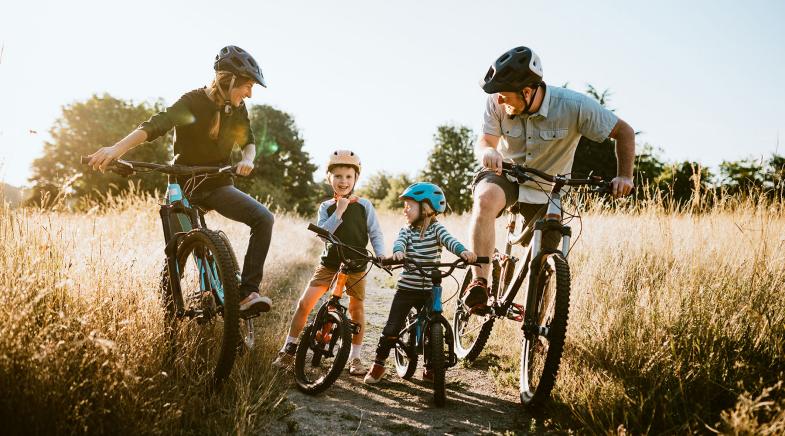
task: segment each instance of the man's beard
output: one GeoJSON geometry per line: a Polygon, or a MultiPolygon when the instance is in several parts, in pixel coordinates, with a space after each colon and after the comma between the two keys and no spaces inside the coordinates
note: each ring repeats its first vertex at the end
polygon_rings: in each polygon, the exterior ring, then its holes
{"type": "Polygon", "coordinates": [[[504,105],[504,109],[507,115],[513,116],[514,115],[518,115],[521,113],[521,109],[518,109],[513,107],[509,105],[504,105]]]}

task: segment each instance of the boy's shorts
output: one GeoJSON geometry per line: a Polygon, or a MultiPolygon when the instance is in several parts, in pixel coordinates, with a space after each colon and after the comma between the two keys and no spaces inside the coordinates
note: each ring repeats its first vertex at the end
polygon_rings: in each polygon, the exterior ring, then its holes
{"type": "MultiPolygon", "coordinates": [[[[360,272],[349,273],[346,283],[345,292],[351,297],[360,301],[363,301],[365,297],[365,289],[366,281],[365,279],[366,271],[358,271],[360,272]]],[[[329,268],[320,264],[315,270],[307,287],[329,287],[337,273],[336,269],[329,268]]]]}

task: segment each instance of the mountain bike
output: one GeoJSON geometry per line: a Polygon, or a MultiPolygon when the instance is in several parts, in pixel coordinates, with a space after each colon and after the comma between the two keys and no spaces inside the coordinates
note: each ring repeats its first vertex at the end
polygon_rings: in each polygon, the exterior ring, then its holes
{"type": "Polygon", "coordinates": [[[442,278],[450,276],[456,268],[463,269],[470,265],[488,263],[488,257],[480,257],[472,264],[460,258],[451,263],[429,262],[419,262],[406,258],[399,260],[383,260],[381,265],[394,267],[399,265],[403,268],[418,271],[422,276],[431,278],[432,287],[429,299],[422,306],[413,308],[407,316],[405,324],[399,333],[394,350],[396,372],[402,379],[410,379],[416,370],[419,355],[423,356],[424,364],[433,374],[434,403],[440,407],[446,403],[445,382],[447,369],[455,365],[458,360],[454,350],[453,331],[448,321],[442,314],[442,278]],[[440,271],[441,267],[448,267],[447,271],[440,271]]]}
{"type": "MultiPolygon", "coordinates": [[[[159,211],[165,242],[165,263],[161,273],[160,290],[163,304],[167,339],[171,347],[170,364],[179,370],[218,386],[230,375],[236,356],[253,348],[255,341],[253,319],[245,319],[242,331],[239,304],[240,268],[228,237],[221,231],[208,229],[204,217],[205,211],[188,200],[196,186],[206,179],[233,172],[233,167],[167,165],[143,162],[116,160],[109,165],[110,170],[124,176],[142,172],[159,172],[169,176],[166,198],[159,211]],[[174,179],[178,176],[186,176],[190,179],[183,190],[174,179]]],[[[81,157],[81,163],[89,163],[89,158],[81,157]]]]}
{"type": "Polygon", "coordinates": [[[502,171],[519,182],[536,181],[535,177],[553,184],[547,205],[517,232],[520,211],[517,203],[508,209],[507,239],[503,252],[495,251],[491,259],[491,273],[488,284],[489,297],[487,310],[480,313],[474,312],[463,304],[463,296],[472,280],[472,271],[468,272],[461,287],[453,319],[456,352],[459,358],[471,361],[477,358],[488,340],[496,319],[506,319],[521,323],[523,334],[520,356],[519,389],[521,402],[525,405],[538,406],[548,399],[556,380],[565,341],[570,301],[570,273],[567,257],[570,248],[571,228],[563,222],[562,189],[566,186],[591,186],[590,192],[610,193],[609,183],[598,177],[580,179],[548,174],[535,169],[505,162],[502,171]],[[516,245],[528,246],[524,262],[512,255],[512,248],[516,245]],[[528,282],[524,304],[516,304],[514,300],[528,275],[528,282]],[[543,240],[560,240],[561,247],[547,248],[542,245],[543,240]]]}
{"type": "Polygon", "coordinates": [[[329,388],[338,378],[346,365],[350,352],[352,335],[359,333],[360,325],[349,319],[347,315],[347,308],[340,303],[345,289],[349,272],[367,261],[381,268],[380,260],[370,255],[367,249],[344,244],[333,234],[313,224],[309,224],[308,229],[337,247],[341,263],[329,289],[331,296],[319,307],[310,323],[306,325],[301,334],[295,356],[294,369],[296,383],[299,390],[308,394],[317,394],[329,388]],[[352,259],[345,255],[346,249],[356,254],[356,258],[352,259]]]}

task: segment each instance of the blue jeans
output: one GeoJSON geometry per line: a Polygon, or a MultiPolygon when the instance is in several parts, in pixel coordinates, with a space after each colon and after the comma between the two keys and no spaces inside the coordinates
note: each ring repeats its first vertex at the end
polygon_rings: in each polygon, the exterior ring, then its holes
{"type": "Polygon", "coordinates": [[[242,269],[240,291],[241,300],[245,298],[252,292],[257,292],[263,277],[263,268],[270,245],[274,216],[267,208],[249,195],[230,185],[219,187],[200,195],[193,199],[194,203],[207,210],[214,210],[226,218],[246,224],[250,227],[250,238],[242,269]]]}

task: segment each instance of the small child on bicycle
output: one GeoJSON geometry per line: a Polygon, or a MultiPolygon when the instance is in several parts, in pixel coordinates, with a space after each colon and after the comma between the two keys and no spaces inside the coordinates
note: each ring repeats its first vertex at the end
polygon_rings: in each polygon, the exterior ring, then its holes
{"type": "MultiPolygon", "coordinates": [[[[370,241],[376,255],[381,257],[385,251],[383,234],[373,206],[367,199],[357,197],[353,194],[355,185],[361,171],[361,163],[357,154],[347,150],[337,150],[330,154],[327,171],[327,179],[333,189],[334,197],[322,203],[319,207],[317,225],[333,234],[344,243],[352,246],[365,248],[370,241]]],[[[316,268],[310,281],[299,300],[284,344],[272,366],[284,369],[292,368],[297,347],[298,337],[303,329],[308,316],[322,295],[328,290],[333,278],[337,274],[341,261],[335,246],[328,244],[322,254],[320,263],[316,268]]],[[[350,363],[350,375],[361,376],[367,372],[360,360],[364,330],[365,266],[357,264],[351,269],[346,284],[346,292],[350,297],[348,309],[351,320],[359,325],[359,332],[353,335],[349,359],[350,363]]]]}
{"type": "MultiPolygon", "coordinates": [[[[440,262],[442,246],[468,262],[476,261],[477,256],[466,248],[448,232],[446,228],[436,220],[436,214],[446,211],[446,201],[442,190],[435,183],[417,182],[408,187],[399,197],[404,200],[403,212],[408,225],[402,228],[393,246],[393,259],[400,260],[406,257],[419,262],[440,262]]],[[[378,343],[374,362],[371,369],[364,378],[365,383],[376,384],[383,378],[385,371],[385,362],[395,344],[406,317],[411,308],[425,304],[429,299],[432,286],[430,278],[422,276],[418,271],[402,270],[397,283],[397,291],[392,302],[388,319],[378,343]]],[[[434,376],[426,367],[423,372],[423,380],[432,381],[434,376]]]]}

